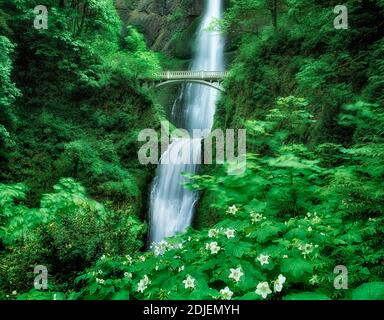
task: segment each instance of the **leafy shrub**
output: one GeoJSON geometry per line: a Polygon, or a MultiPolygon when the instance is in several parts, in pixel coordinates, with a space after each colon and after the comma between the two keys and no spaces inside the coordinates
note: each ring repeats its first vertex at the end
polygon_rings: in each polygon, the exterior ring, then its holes
{"type": "Polygon", "coordinates": [[[42,197],[40,209],[31,209],[19,203],[26,197],[26,188],[22,185],[0,185],[1,202],[0,206],[1,212],[0,221],[2,225],[1,239],[6,249],[0,256],[2,267],[2,279],[1,287],[7,292],[26,290],[33,284],[33,268],[37,265],[47,265],[52,281],[52,287],[59,286],[67,286],[76,273],[91,265],[94,261],[104,253],[128,253],[136,251],[142,246],[141,237],[146,228],[126,210],[116,212],[108,209],[99,203],[88,198],[83,187],[71,179],[63,179],[54,187],[55,193],[47,194],[42,197]]]}

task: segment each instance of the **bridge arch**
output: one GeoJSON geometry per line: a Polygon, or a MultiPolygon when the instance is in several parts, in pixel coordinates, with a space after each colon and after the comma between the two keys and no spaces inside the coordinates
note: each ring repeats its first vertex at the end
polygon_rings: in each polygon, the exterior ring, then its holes
{"type": "Polygon", "coordinates": [[[221,83],[205,81],[206,80],[189,79],[185,79],[181,80],[168,80],[161,82],[155,84],[155,88],[159,88],[170,85],[176,85],[184,83],[189,83],[200,84],[205,85],[225,93],[225,89],[221,86],[221,83]]]}
{"type": "Polygon", "coordinates": [[[222,92],[225,92],[225,90],[221,84],[228,73],[227,71],[193,71],[189,70],[187,71],[163,71],[155,74],[151,77],[142,78],[141,80],[145,83],[149,84],[151,83],[153,87],[158,88],[165,86],[171,85],[175,85],[185,83],[192,83],[204,85],[213,88],[222,92]]]}

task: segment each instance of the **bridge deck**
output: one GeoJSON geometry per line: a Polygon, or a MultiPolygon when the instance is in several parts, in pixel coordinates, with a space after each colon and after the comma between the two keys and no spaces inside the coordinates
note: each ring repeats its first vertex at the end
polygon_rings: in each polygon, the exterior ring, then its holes
{"type": "Polygon", "coordinates": [[[224,80],[223,79],[228,73],[227,71],[164,71],[154,75],[154,79],[159,81],[172,80],[197,80],[216,81],[224,80]]]}

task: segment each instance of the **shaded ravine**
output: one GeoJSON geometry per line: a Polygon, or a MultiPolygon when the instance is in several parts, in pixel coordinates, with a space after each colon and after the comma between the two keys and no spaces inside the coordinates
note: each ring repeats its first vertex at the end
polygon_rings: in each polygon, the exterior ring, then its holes
{"type": "MultiPolygon", "coordinates": [[[[204,135],[193,135],[193,129],[205,130],[205,135],[209,133],[213,125],[216,103],[219,96],[219,91],[204,85],[194,84],[188,84],[184,88],[178,101],[181,101],[181,108],[177,108],[175,103],[171,121],[181,123],[183,128],[187,130],[192,138],[180,138],[172,141],[166,152],[162,156],[152,188],[150,198],[150,243],[158,242],[179,232],[183,231],[190,226],[198,197],[197,192],[186,189],[182,184],[188,181],[181,173],[193,174],[197,172],[201,154],[201,141],[204,135]],[[173,159],[179,155],[180,164],[169,163],[169,158],[173,159]]],[[[224,46],[225,40],[221,32],[207,31],[213,19],[221,19],[223,10],[223,0],[207,0],[201,23],[198,30],[196,41],[196,53],[191,66],[191,70],[198,71],[224,71],[224,46]]]]}

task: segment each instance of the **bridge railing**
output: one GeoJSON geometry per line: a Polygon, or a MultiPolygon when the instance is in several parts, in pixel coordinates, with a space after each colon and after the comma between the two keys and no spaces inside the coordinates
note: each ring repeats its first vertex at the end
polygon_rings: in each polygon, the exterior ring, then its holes
{"type": "Polygon", "coordinates": [[[199,79],[210,80],[220,80],[227,76],[228,72],[226,71],[164,71],[154,75],[154,78],[160,80],[170,80],[191,79],[195,80],[199,79]]]}

